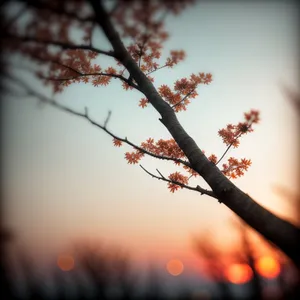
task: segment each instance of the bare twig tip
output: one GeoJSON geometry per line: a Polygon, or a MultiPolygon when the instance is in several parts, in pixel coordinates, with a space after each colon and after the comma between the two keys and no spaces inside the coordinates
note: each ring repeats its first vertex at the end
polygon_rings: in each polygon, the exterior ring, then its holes
{"type": "Polygon", "coordinates": [[[108,123],[112,112],[109,110],[108,113],[107,117],[104,124],[104,127],[105,129],[108,123]]]}

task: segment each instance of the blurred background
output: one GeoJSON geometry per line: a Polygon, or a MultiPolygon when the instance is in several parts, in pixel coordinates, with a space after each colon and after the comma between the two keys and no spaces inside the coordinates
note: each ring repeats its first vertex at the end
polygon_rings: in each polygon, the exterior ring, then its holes
{"type": "MultiPolygon", "coordinates": [[[[109,135],[81,119],[41,103],[33,97],[24,97],[11,89],[2,93],[2,182],[1,279],[6,299],[277,299],[299,299],[299,274],[290,261],[278,250],[236,218],[230,210],[213,199],[187,190],[170,193],[166,183],[151,178],[138,165],[130,166],[124,158],[125,151],[131,151],[130,147],[115,148],[109,135]]],[[[243,119],[243,113],[253,109],[260,110],[261,120],[252,133],[244,137],[239,148],[228,153],[226,157],[251,158],[252,165],[244,177],[234,180],[235,184],[261,204],[280,216],[299,226],[300,222],[299,175],[299,127],[300,111],[298,33],[299,8],[294,1],[256,3],[229,2],[225,3],[196,2],[177,16],[167,15],[166,28],[170,35],[164,46],[163,59],[171,49],[186,50],[187,59],[172,69],[163,69],[154,73],[154,85],[172,84],[178,79],[196,72],[209,72],[213,74],[213,84],[198,87],[198,96],[185,112],[178,113],[179,121],[207,155],[214,153],[219,157],[227,150],[216,132],[230,123],[235,124],[243,119]]],[[[158,120],[159,115],[151,106],[141,109],[138,105],[141,95],[136,91],[125,91],[119,82],[113,81],[108,87],[95,87],[90,84],[73,84],[55,97],[57,101],[77,111],[84,112],[84,106],[89,108],[90,117],[103,124],[109,110],[113,111],[108,126],[113,133],[138,145],[150,137],[156,139],[169,139],[170,135],[158,120]]],[[[6,54],[1,56],[3,62],[12,61],[11,71],[43,94],[52,96],[51,90],[40,83],[28,70],[29,62],[17,55],[9,58],[6,54]]],[[[142,160],[143,166],[153,173],[157,167],[165,176],[178,169],[175,165],[147,157],[142,160]]],[[[4,4],[3,11],[12,18],[20,13],[20,3],[4,4]]],[[[109,45],[100,31],[94,43],[102,49],[109,49],[109,45]]],[[[190,185],[208,187],[200,178],[192,179],[190,185]]],[[[99,56],[98,63],[105,67],[113,62],[99,56]]]]}

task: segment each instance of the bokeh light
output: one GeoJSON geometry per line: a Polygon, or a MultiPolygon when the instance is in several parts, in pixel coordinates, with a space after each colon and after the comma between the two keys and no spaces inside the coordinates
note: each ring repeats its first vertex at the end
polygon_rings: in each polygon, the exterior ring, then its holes
{"type": "Polygon", "coordinates": [[[172,259],[167,263],[167,267],[166,265],[167,270],[171,275],[176,276],[180,275],[183,271],[184,267],[182,262],[180,260],[176,259],[172,259]]]}
{"type": "Polygon", "coordinates": [[[225,271],[225,274],[224,274],[228,281],[235,284],[243,284],[251,280],[253,275],[253,271],[252,270],[248,264],[232,264],[232,265],[228,267],[225,271]]]}
{"type": "Polygon", "coordinates": [[[59,255],[57,260],[57,264],[59,268],[63,271],[69,271],[73,269],[75,265],[74,258],[70,255],[59,255]]]}
{"type": "Polygon", "coordinates": [[[272,257],[270,256],[265,256],[258,259],[255,265],[255,267],[259,274],[264,277],[270,279],[274,278],[278,276],[280,272],[280,265],[278,261],[272,257]]]}

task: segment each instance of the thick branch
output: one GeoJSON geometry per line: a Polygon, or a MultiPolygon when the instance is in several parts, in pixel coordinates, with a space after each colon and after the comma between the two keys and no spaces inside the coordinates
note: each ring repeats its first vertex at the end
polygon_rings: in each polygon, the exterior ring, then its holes
{"type": "Polygon", "coordinates": [[[117,59],[125,66],[153,107],[160,113],[161,117],[160,121],[163,123],[191,163],[192,168],[200,174],[213,190],[219,201],[223,203],[232,210],[249,225],[260,233],[267,239],[274,243],[284,252],[300,267],[300,229],[294,226],[290,223],[278,217],[260,205],[239,189],[220,171],[216,165],[210,162],[200,149],[192,138],[188,135],[179,122],[173,110],[168,103],[163,100],[153,85],[147,77],[140,69],[128,52],[122,42],[100,0],[89,0],[95,12],[96,20],[101,27],[112,46],[115,52],[117,59]]]}

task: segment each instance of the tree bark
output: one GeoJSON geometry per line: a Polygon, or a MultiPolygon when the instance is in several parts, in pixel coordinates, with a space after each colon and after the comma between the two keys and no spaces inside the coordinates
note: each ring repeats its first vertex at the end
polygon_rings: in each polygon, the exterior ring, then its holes
{"type": "Polygon", "coordinates": [[[95,12],[96,20],[104,32],[111,44],[117,58],[127,69],[132,77],[138,85],[140,89],[152,105],[161,114],[161,121],[170,133],[185,154],[191,164],[192,168],[199,173],[209,185],[217,197],[219,202],[223,203],[235,213],[250,226],[283,251],[286,255],[290,257],[295,264],[300,268],[300,229],[288,222],[276,216],[268,210],[256,202],[232,183],[219,169],[214,163],[210,162],[197,145],[180,124],[173,110],[168,103],[163,100],[151,82],[147,77],[140,69],[128,52],[122,42],[100,0],[89,0],[95,12]]]}

